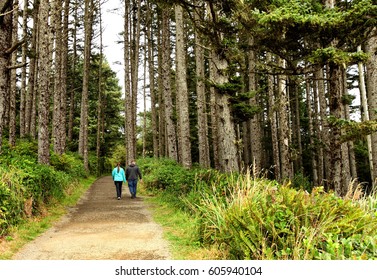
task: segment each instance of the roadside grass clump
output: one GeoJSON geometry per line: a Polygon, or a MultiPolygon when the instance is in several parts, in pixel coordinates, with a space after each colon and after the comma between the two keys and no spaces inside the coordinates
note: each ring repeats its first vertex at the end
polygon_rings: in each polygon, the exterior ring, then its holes
{"type": "Polygon", "coordinates": [[[228,186],[230,195],[225,197],[214,196],[207,193],[203,195],[200,205],[192,205],[201,221],[198,233],[204,245],[216,245],[219,249],[228,252],[228,259],[291,259],[295,260],[312,259],[377,259],[377,220],[375,212],[365,210],[351,200],[341,199],[330,193],[325,193],[322,188],[314,188],[311,194],[303,190],[292,189],[289,184],[281,186],[266,180],[252,180],[248,174],[244,177],[239,177],[233,184],[228,186]]]}

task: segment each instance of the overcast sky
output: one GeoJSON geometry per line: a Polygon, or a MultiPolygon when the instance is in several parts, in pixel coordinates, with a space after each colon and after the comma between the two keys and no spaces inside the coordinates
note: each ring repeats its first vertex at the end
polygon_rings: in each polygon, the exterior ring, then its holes
{"type": "Polygon", "coordinates": [[[107,59],[113,71],[117,73],[117,77],[119,78],[119,85],[124,89],[123,80],[124,75],[123,58],[123,44],[116,44],[117,41],[123,40],[122,36],[118,34],[123,31],[123,6],[120,0],[109,0],[102,5],[103,21],[102,25],[104,29],[103,38],[104,52],[107,59]]]}

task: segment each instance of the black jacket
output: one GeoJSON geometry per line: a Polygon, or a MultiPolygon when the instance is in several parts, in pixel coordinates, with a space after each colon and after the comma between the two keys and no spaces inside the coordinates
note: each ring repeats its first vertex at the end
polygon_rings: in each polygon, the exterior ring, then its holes
{"type": "Polygon", "coordinates": [[[126,180],[135,180],[139,178],[142,179],[142,175],[137,165],[132,164],[128,166],[126,170],[126,180]]]}

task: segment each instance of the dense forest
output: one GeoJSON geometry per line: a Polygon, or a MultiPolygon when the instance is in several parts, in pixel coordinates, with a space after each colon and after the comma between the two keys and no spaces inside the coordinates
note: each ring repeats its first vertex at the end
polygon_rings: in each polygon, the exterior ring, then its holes
{"type": "Polygon", "coordinates": [[[377,174],[377,4],[375,0],[242,0],[209,1],[195,0],[128,0],[120,2],[119,11],[124,19],[123,41],[125,81],[119,81],[103,53],[103,37],[102,0],[2,0],[0,4],[0,151],[24,139],[38,141],[38,162],[49,166],[52,152],[59,155],[69,152],[78,152],[82,157],[85,169],[90,171],[89,154],[96,154],[98,175],[108,170],[104,158],[119,145],[125,147],[123,164],[137,157],[167,157],[189,169],[194,165],[213,168],[225,173],[251,170],[254,176],[262,176],[282,182],[295,180],[310,186],[322,186],[342,197],[355,185],[363,184],[371,190],[377,174]],[[119,82],[125,87],[123,95],[119,82]]]}

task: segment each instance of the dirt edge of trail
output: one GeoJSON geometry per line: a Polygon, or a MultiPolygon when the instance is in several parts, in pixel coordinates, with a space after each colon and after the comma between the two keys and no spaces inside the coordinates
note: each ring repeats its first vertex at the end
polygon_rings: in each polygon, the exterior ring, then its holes
{"type": "Polygon", "coordinates": [[[13,256],[14,260],[139,260],[164,260],[171,259],[171,255],[168,242],[163,239],[163,228],[153,221],[151,213],[145,204],[142,197],[131,199],[127,185],[123,183],[123,192],[121,200],[116,199],[115,187],[111,177],[107,176],[97,179],[74,207],[47,231],[23,247],[13,256]]]}

